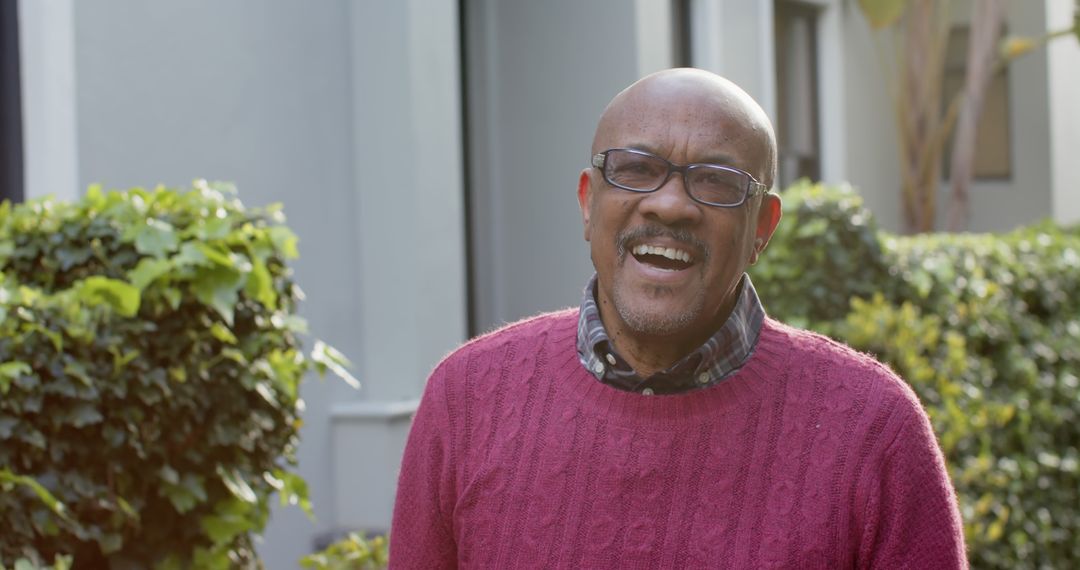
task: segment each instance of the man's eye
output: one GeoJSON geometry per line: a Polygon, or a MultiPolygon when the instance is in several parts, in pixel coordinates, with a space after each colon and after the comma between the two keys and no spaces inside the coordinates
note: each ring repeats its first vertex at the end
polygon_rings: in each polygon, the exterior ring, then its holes
{"type": "Polygon", "coordinates": [[[739,183],[732,174],[725,171],[707,171],[702,173],[698,179],[700,183],[710,186],[720,187],[725,186],[734,187],[738,187],[739,183]]]}

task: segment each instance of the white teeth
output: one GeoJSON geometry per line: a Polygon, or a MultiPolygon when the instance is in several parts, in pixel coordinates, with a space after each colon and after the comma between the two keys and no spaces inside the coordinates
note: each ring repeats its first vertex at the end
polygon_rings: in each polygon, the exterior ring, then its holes
{"type": "Polygon", "coordinates": [[[631,252],[635,255],[658,255],[663,256],[669,259],[681,261],[690,264],[691,258],[688,252],[672,248],[667,248],[642,244],[634,247],[631,252]]]}

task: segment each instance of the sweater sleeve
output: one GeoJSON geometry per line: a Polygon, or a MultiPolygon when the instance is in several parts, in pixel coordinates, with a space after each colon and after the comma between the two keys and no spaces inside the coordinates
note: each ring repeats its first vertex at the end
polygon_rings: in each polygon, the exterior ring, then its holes
{"type": "Polygon", "coordinates": [[[455,460],[452,442],[453,426],[450,420],[446,390],[446,362],[430,377],[413,421],[405,449],[400,472],[390,535],[390,553],[389,568],[393,570],[430,569],[453,569],[457,567],[457,552],[453,533],[452,515],[455,498],[455,460]]]}
{"type": "Polygon", "coordinates": [[[930,568],[947,570],[967,568],[962,524],[954,490],[945,467],[944,459],[927,416],[915,399],[901,404],[905,416],[896,435],[887,448],[867,503],[865,535],[860,552],[860,568],[883,569],[930,568]]]}

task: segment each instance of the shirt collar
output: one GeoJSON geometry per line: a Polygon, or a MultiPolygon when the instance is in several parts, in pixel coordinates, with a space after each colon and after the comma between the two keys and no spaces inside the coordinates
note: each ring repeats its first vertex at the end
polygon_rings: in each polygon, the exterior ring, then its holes
{"type": "Polygon", "coordinates": [[[749,276],[744,274],[739,295],[731,314],[722,326],[702,345],[667,369],[657,373],[649,378],[641,378],[615,350],[601,319],[596,299],[597,276],[593,274],[585,288],[579,314],[577,348],[580,362],[599,380],[617,388],[649,394],[666,394],[682,392],[713,385],[728,377],[743,365],[752,353],[758,338],[765,314],[759,298],[749,276]]]}

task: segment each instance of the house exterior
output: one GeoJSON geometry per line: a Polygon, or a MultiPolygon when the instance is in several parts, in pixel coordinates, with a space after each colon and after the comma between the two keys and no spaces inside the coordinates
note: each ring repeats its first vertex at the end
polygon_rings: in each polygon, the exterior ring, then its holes
{"type": "MultiPolygon", "coordinates": [[[[317,544],[349,529],[385,530],[389,526],[398,462],[415,405],[432,365],[467,337],[531,314],[576,304],[591,270],[575,200],[576,176],[587,164],[594,123],[611,95],[646,73],[675,65],[693,65],[721,73],[739,83],[761,102],[780,128],[785,180],[804,173],[828,182],[852,181],[885,228],[901,228],[896,139],[883,61],[890,59],[852,2],[841,0],[351,0],[191,0],[147,3],[139,0],[19,0],[24,195],[73,198],[94,181],[111,188],[187,184],[196,177],[234,181],[248,206],[283,201],[290,225],[301,238],[296,277],[308,296],[301,309],[313,332],[352,358],[364,387],[359,393],[332,379],[306,382],[302,392],[307,405],[300,460],[318,517],[313,523],[296,508],[276,509],[260,548],[269,568],[290,568],[317,544]]],[[[1066,38],[1013,64],[1004,80],[1007,174],[977,180],[972,192],[972,230],[1002,230],[1049,216],[1063,222],[1080,222],[1080,44],[1066,38]]],[[[1073,0],[1010,2],[1007,29],[1031,36],[1071,25],[1073,0]]]]}

